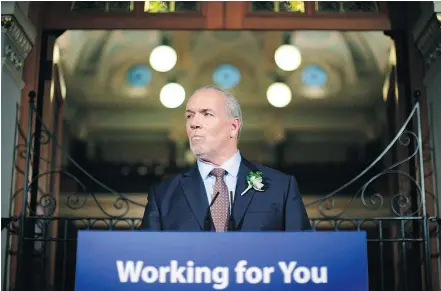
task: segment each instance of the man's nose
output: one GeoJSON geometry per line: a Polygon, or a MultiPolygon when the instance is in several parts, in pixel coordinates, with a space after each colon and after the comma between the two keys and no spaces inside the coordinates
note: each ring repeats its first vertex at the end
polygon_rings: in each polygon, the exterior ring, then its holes
{"type": "Polygon", "coordinates": [[[197,129],[201,128],[201,124],[199,120],[199,117],[198,116],[194,116],[191,121],[190,125],[191,129],[197,129]]]}
{"type": "Polygon", "coordinates": [[[196,123],[192,122],[194,123],[190,123],[192,124],[190,126],[192,130],[201,128],[200,124],[196,123]]]}

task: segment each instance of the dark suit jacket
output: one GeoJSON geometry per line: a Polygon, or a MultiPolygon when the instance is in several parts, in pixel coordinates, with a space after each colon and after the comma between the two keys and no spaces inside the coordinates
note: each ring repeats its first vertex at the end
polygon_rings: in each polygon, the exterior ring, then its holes
{"type": "MultiPolygon", "coordinates": [[[[242,161],[239,170],[234,202],[230,222],[230,230],[245,231],[291,231],[310,230],[311,226],[295,178],[265,166],[253,164],[242,157],[242,161]],[[247,188],[246,177],[250,171],[261,171],[263,175],[264,191],[262,192],[251,189],[244,195],[239,195],[247,188]]],[[[213,231],[213,226],[210,214],[208,201],[204,185],[196,164],[186,174],[179,174],[172,178],[159,184],[149,195],[143,219],[141,225],[141,229],[157,231],[213,231]]]]}

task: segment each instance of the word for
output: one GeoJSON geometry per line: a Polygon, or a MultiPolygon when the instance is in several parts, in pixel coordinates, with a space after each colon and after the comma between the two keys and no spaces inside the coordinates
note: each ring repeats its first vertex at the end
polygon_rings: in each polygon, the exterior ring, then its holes
{"type": "MultiPolygon", "coordinates": [[[[194,261],[189,261],[184,265],[179,265],[178,261],[172,260],[168,266],[153,266],[145,265],[143,261],[121,261],[116,261],[117,272],[121,283],[137,283],[141,281],[146,283],[175,284],[212,284],[212,287],[217,290],[222,290],[228,287],[230,283],[230,268],[223,266],[219,266],[212,268],[205,266],[195,266],[194,261]]],[[[315,266],[311,267],[299,266],[296,261],[286,262],[281,261],[277,263],[277,269],[273,266],[266,267],[248,266],[247,260],[241,260],[236,265],[234,269],[235,279],[235,284],[267,284],[271,283],[272,275],[276,270],[282,273],[283,283],[288,284],[304,284],[308,283],[319,284],[324,284],[328,283],[328,271],[326,266],[317,267],[315,266]]]]}

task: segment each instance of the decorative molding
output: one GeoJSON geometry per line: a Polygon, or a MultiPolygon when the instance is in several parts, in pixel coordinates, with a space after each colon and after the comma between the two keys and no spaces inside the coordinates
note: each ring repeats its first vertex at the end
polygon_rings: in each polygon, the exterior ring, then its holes
{"type": "Polygon", "coordinates": [[[418,18],[413,25],[412,30],[412,34],[414,38],[415,42],[416,42],[419,37],[425,29],[426,25],[430,20],[434,12],[434,3],[430,1],[425,1],[427,2],[419,2],[419,6],[420,10],[418,18]]]}
{"type": "Polygon", "coordinates": [[[1,20],[2,32],[2,68],[7,68],[9,72],[16,82],[20,89],[23,87],[22,79],[22,75],[24,63],[32,48],[35,39],[36,33],[35,27],[30,21],[27,15],[27,11],[29,6],[27,2],[17,3],[19,2],[10,1],[12,2],[2,2],[1,6],[2,12],[1,20]]]}
{"type": "MultiPolygon", "coordinates": [[[[27,37],[33,46],[36,36],[36,30],[34,25],[33,25],[28,17],[29,1],[18,2],[10,1],[8,2],[1,2],[2,18],[3,20],[3,16],[12,16],[21,29],[27,37]]],[[[3,22],[2,25],[3,27],[3,22]]]]}
{"type": "Polygon", "coordinates": [[[417,39],[416,43],[418,48],[422,54],[425,64],[425,68],[426,74],[435,62],[441,58],[441,23],[437,18],[435,13],[433,13],[432,16],[417,39]]]}
{"type": "Polygon", "coordinates": [[[10,40],[11,41],[11,45],[9,45],[9,51],[18,51],[15,53],[19,53],[21,59],[24,60],[29,54],[31,50],[33,45],[32,43],[21,26],[13,15],[2,15],[1,20],[2,29],[3,29],[10,40]],[[12,44],[16,49],[12,49],[12,44]]]}
{"type": "Polygon", "coordinates": [[[10,59],[6,57],[2,57],[1,62],[1,69],[3,70],[12,78],[19,89],[20,90],[24,88],[24,83],[22,79],[21,71],[18,71],[16,65],[12,63],[10,59]]]}
{"type": "MultiPolygon", "coordinates": [[[[424,76],[423,82],[427,87],[431,86],[432,82],[436,82],[437,77],[440,73],[441,69],[441,59],[439,56],[436,61],[432,64],[430,69],[427,71],[426,72],[424,76]]],[[[426,95],[429,97],[430,97],[428,94],[426,95]]],[[[435,96],[438,97],[438,95],[435,96]]]]}
{"type": "Polygon", "coordinates": [[[21,71],[22,67],[23,69],[24,61],[20,54],[16,51],[12,45],[7,45],[4,49],[4,54],[6,59],[10,61],[10,63],[14,66],[17,71],[21,71]]]}

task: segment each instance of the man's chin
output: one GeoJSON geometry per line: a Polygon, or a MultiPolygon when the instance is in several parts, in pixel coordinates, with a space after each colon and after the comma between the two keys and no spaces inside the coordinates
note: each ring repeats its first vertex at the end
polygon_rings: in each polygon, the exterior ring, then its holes
{"type": "Polygon", "coordinates": [[[201,150],[197,149],[191,149],[191,151],[193,154],[194,155],[199,158],[203,158],[205,156],[205,152],[201,150]]]}
{"type": "Polygon", "coordinates": [[[206,156],[205,153],[201,152],[193,152],[194,155],[199,158],[204,158],[206,156]]]}

